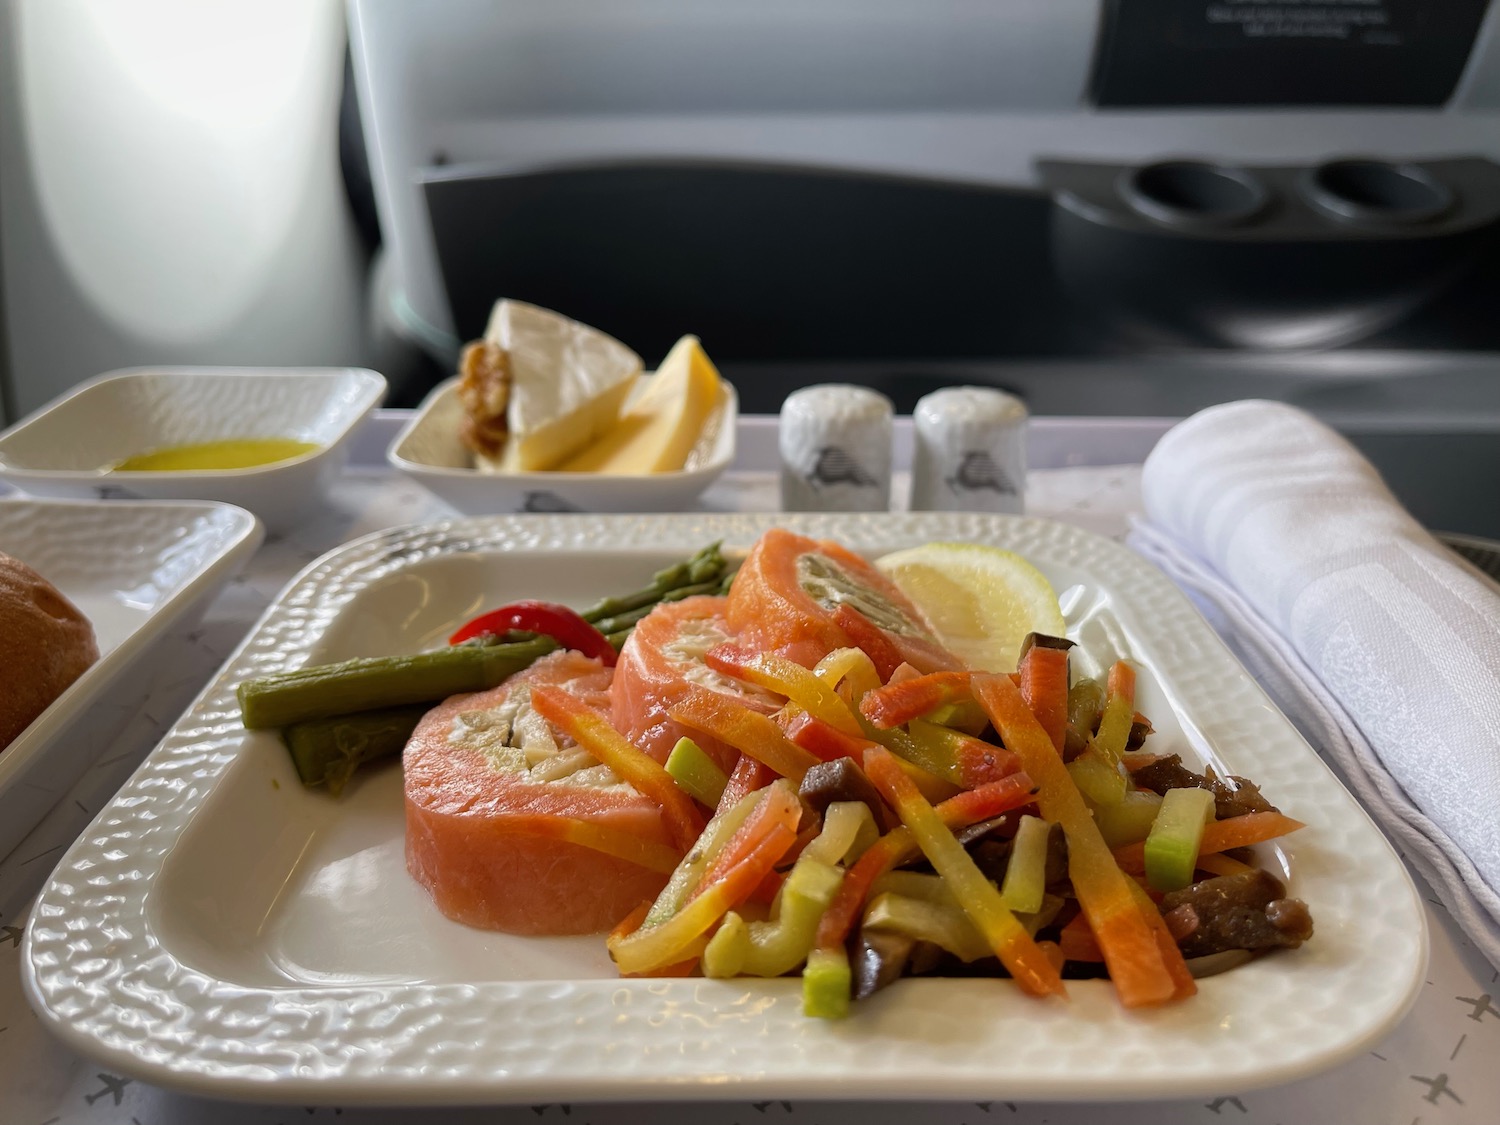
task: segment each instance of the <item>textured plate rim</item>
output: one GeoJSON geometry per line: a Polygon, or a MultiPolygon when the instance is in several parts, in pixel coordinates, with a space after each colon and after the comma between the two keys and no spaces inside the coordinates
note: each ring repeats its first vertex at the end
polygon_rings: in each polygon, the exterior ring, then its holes
{"type": "Polygon", "coordinates": [[[144,1080],[209,1096],[309,1104],[459,1104],[745,1097],[847,1098],[855,1083],[860,1096],[914,1099],[1117,1100],[1209,1095],[1292,1081],[1347,1061],[1395,1025],[1414,1002],[1428,959],[1426,921],[1414,885],[1384,838],[1171,582],[1124,547],[1074,527],[1026,518],[972,515],[780,516],[484,516],[378,533],[324,555],[291,584],[168,736],[62,860],[31,914],[22,959],[23,986],[45,1025],[77,1050],[144,1080]],[[911,990],[840,1025],[801,1020],[791,981],[737,987],[699,979],[260,988],[217,980],[182,964],[152,931],[144,903],[172,840],[233,759],[238,725],[231,689],[246,674],[297,664],[296,650],[323,633],[360,586],[423,560],[464,551],[568,551],[607,541],[624,552],[690,548],[717,537],[744,544],[773,523],[876,551],[942,537],[995,542],[1053,565],[1081,568],[1115,596],[1134,649],[1142,643],[1185,725],[1206,733],[1223,758],[1275,791],[1278,777],[1300,776],[1301,801],[1317,809],[1297,858],[1319,872],[1300,890],[1335,894],[1346,881],[1380,892],[1383,908],[1335,965],[1321,964],[1318,942],[1207,982],[1194,1004],[1153,1013],[1124,1013],[1106,987],[1075,988],[1069,1006],[1048,1008],[1006,991],[976,1002],[975,990],[932,981],[918,1004],[911,990]],[[1322,1042],[1299,1045],[1295,1027],[1254,1024],[1275,1009],[1254,997],[1257,984],[1306,989],[1333,989],[1354,1015],[1344,1028],[1315,1023],[1322,1042]],[[1070,1055],[1020,1072],[1013,1060],[1037,1042],[1070,1055]],[[1226,713],[1206,718],[1183,708],[1199,687],[1226,713]],[[974,1040],[918,1033],[967,1016],[974,1040]],[[567,1029],[539,1042],[523,1012],[542,1020],[562,1018],[567,1029]],[[1105,1045],[1116,1048],[1113,1071],[1097,1066],[1105,1045]],[[424,1038],[392,1015],[440,1030],[424,1038]],[[1172,1066],[1157,1057],[1175,1044],[1172,1066]]]}
{"type": "Polygon", "coordinates": [[[122,640],[84,673],[6,747],[0,758],[0,790],[9,784],[14,775],[25,770],[62,727],[71,722],[73,710],[87,705],[110,685],[130,661],[140,656],[210,585],[229,579],[231,566],[257,549],[265,532],[258,518],[242,507],[215,501],[177,500],[103,501],[22,496],[0,496],[0,505],[24,505],[38,508],[92,510],[124,524],[135,518],[132,509],[161,512],[175,510],[185,513],[181,528],[209,513],[223,511],[232,523],[216,549],[122,640]]]}

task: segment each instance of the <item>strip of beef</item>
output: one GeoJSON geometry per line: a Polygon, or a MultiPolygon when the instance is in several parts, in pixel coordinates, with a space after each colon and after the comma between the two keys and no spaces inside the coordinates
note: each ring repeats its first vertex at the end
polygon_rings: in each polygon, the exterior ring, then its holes
{"type": "Polygon", "coordinates": [[[1261,793],[1255,783],[1237,776],[1219,778],[1210,765],[1203,776],[1183,766],[1179,755],[1174,754],[1134,771],[1132,777],[1137,787],[1161,794],[1172,788],[1201,788],[1211,790],[1215,797],[1215,818],[1223,820],[1255,812],[1278,811],[1261,793]]]}
{"type": "Polygon", "coordinates": [[[1312,936],[1312,920],[1307,907],[1301,900],[1285,898],[1285,888],[1276,877],[1261,869],[1239,874],[1212,878],[1165,895],[1161,902],[1162,915],[1185,957],[1198,957],[1234,949],[1256,951],[1273,948],[1295,948],[1312,936]]]}

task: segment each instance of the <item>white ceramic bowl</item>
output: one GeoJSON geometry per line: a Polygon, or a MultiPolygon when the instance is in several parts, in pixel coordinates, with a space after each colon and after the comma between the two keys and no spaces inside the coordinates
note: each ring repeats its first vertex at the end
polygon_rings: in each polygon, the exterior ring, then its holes
{"type": "Polygon", "coordinates": [[[286,531],[308,515],[322,500],[347,459],[349,437],[385,395],[385,379],[364,369],[220,368],[144,368],[109,373],[86,382],[0,434],[0,477],[21,491],[37,497],[102,499],[123,498],[214,500],[238,505],[255,513],[272,533],[286,531]],[[239,438],[288,438],[312,443],[317,448],[301,456],[253,468],[198,471],[114,471],[110,467],[129,457],[168,447],[239,438]]]}
{"type": "Polygon", "coordinates": [[[658,512],[686,510],[734,460],[738,401],[733,386],[723,381],[723,401],[689,457],[687,468],[679,471],[638,475],[551,472],[499,473],[476,470],[469,450],[460,441],[459,432],[463,414],[455,378],[436,386],[391,445],[387,460],[462,514],[479,515],[519,512],[658,512]]]}

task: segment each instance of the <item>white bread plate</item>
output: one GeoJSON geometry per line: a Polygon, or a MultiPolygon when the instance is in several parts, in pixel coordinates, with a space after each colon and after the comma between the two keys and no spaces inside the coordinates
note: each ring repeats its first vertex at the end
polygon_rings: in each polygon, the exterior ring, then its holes
{"type": "Polygon", "coordinates": [[[113,371],[82,384],[0,434],[0,478],[31,496],[68,499],[210,500],[238,505],[256,514],[271,533],[282,533],[313,514],[346,462],[350,437],[386,394],[385,378],[372,371],[352,368],[254,368],[164,367],[113,371]],[[130,457],[175,446],[234,439],[275,437],[306,441],[316,448],[296,457],[250,468],[182,471],[117,471],[111,467],[130,457]]]}
{"type": "MultiPolygon", "coordinates": [[[[663,512],[688,510],[735,458],[737,396],[731,383],[721,380],[721,398],[681,471],[628,475],[587,472],[499,472],[480,470],[459,437],[464,411],[457,394],[459,380],[455,376],[434,388],[388,450],[388,462],[465,516],[524,512],[663,512]]],[[[644,376],[626,403],[626,409],[642,389],[650,376],[644,376]]]]}

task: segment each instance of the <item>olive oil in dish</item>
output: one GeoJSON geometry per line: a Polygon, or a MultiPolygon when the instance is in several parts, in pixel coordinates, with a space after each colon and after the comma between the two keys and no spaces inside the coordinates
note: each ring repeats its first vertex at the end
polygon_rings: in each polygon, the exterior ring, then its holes
{"type": "Polygon", "coordinates": [[[302,456],[319,448],[315,443],[285,438],[240,438],[167,447],[124,459],[111,467],[112,471],[201,471],[246,469],[280,462],[302,456]]]}

